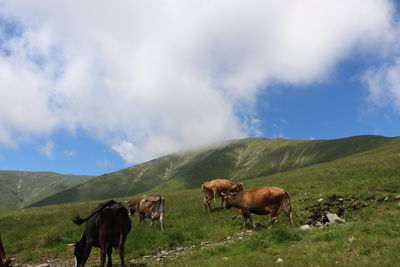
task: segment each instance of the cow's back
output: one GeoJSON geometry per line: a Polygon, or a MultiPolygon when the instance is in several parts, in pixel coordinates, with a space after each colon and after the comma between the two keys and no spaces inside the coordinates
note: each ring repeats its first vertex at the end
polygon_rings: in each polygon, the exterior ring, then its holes
{"type": "Polygon", "coordinates": [[[113,246],[117,245],[118,238],[122,234],[126,235],[130,232],[131,226],[131,222],[129,217],[128,210],[120,203],[116,203],[111,206],[104,208],[102,211],[88,220],[86,232],[87,230],[94,241],[94,246],[99,246],[99,233],[107,240],[112,243],[113,246]]]}
{"type": "Polygon", "coordinates": [[[279,205],[285,197],[285,190],[281,188],[275,187],[262,187],[251,190],[245,190],[237,193],[241,200],[241,207],[251,210],[257,210],[261,208],[266,206],[279,205]]]}
{"type": "Polygon", "coordinates": [[[214,179],[214,180],[207,182],[206,181],[206,186],[211,189],[218,193],[223,192],[232,188],[234,183],[229,180],[225,179],[214,179]]]}

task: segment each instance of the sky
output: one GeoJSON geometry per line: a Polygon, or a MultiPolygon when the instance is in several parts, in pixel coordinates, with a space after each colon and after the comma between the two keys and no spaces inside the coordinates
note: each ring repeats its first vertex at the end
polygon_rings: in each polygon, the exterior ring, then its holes
{"type": "Polygon", "coordinates": [[[199,148],[232,139],[252,137],[302,139],[331,139],[368,134],[400,136],[400,5],[398,1],[382,0],[267,0],[237,1],[233,0],[207,1],[194,0],[144,1],[64,1],[44,0],[8,1],[0,0],[0,170],[51,171],[62,173],[97,175],[115,171],[175,152],[199,148]]]}

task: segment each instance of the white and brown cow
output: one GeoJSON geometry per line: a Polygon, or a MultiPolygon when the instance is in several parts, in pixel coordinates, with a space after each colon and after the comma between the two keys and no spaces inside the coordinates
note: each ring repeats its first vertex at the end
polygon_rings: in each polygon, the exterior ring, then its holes
{"type": "MultiPolygon", "coordinates": [[[[210,181],[209,181],[202,184],[201,188],[204,193],[204,197],[203,201],[204,205],[206,211],[211,209],[211,207],[210,202],[217,197],[221,197],[223,195],[221,194],[226,194],[230,192],[238,192],[243,190],[243,183],[238,183],[225,179],[215,179],[210,181]]],[[[221,202],[221,207],[223,207],[224,200],[223,196],[221,202]]]]}
{"type": "Polygon", "coordinates": [[[160,221],[160,227],[162,231],[164,227],[163,224],[163,215],[165,203],[165,199],[161,195],[157,194],[150,194],[142,196],[138,199],[134,200],[128,202],[128,208],[130,212],[130,215],[135,215],[140,217],[139,225],[141,222],[145,222],[146,217],[151,220],[150,227],[155,219],[160,221]]]}
{"type": "Polygon", "coordinates": [[[252,214],[263,215],[271,214],[271,221],[269,225],[270,229],[276,221],[280,212],[283,211],[288,218],[291,228],[293,225],[291,207],[289,194],[284,189],[276,187],[261,187],[251,190],[246,190],[234,193],[223,194],[226,201],[226,208],[235,207],[243,217],[242,230],[245,226],[246,220],[249,219],[254,229],[257,228],[256,227],[253,221],[252,214]]]}

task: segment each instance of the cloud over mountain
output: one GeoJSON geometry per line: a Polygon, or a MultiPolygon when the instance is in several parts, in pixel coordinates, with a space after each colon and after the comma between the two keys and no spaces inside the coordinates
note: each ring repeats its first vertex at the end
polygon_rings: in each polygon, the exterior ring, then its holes
{"type": "Polygon", "coordinates": [[[0,145],[16,145],[26,137],[51,134],[57,129],[88,132],[117,152],[128,163],[139,162],[162,154],[238,137],[259,135],[260,131],[253,122],[258,120],[254,107],[260,92],[267,89],[270,83],[304,84],[324,80],[343,59],[354,53],[384,57],[392,49],[398,38],[396,26],[393,21],[394,9],[390,1],[360,0],[336,1],[299,0],[288,3],[281,1],[162,1],[157,3],[145,1],[129,1],[117,4],[106,1],[49,1],[14,1],[1,4],[0,21],[0,145]]]}

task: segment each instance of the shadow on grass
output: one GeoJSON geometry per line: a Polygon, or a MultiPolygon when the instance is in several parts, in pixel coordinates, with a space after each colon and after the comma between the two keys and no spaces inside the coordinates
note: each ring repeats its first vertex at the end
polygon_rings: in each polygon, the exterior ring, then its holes
{"type": "Polygon", "coordinates": [[[212,208],[210,211],[211,213],[218,212],[225,210],[223,207],[218,207],[216,208],[212,208]]]}

